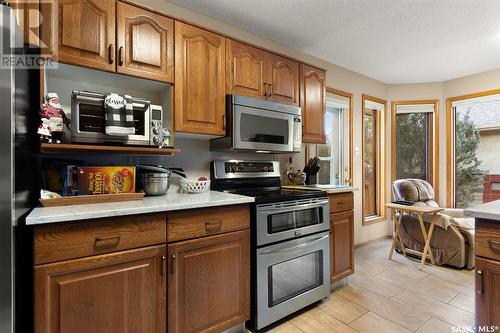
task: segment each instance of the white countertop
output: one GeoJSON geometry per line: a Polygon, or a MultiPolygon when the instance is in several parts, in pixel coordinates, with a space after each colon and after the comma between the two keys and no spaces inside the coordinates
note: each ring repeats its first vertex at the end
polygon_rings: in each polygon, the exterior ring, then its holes
{"type": "Polygon", "coordinates": [[[328,193],[328,194],[343,193],[357,191],[357,188],[354,188],[350,186],[346,186],[326,185],[284,185],[283,188],[293,189],[312,190],[321,190],[328,193]]]}
{"type": "Polygon", "coordinates": [[[496,200],[488,203],[473,207],[465,209],[464,214],[471,217],[487,219],[494,220],[500,220],[500,200],[496,200]]]}
{"type": "Polygon", "coordinates": [[[168,211],[189,209],[218,206],[241,204],[254,202],[254,198],[246,196],[213,191],[209,191],[201,194],[191,194],[178,192],[177,188],[173,186],[166,195],[154,197],[146,197],[142,200],[121,202],[115,202],[94,204],[53,207],[36,207],[26,218],[26,225],[33,225],[80,220],[100,218],[168,211]]]}

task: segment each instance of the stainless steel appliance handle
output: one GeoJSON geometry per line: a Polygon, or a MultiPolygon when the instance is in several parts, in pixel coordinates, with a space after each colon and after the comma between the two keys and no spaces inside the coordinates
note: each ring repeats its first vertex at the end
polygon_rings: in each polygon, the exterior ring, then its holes
{"type": "Polygon", "coordinates": [[[311,246],[329,237],[329,234],[322,236],[306,243],[303,243],[295,246],[282,248],[275,250],[263,251],[258,254],[259,255],[268,255],[278,253],[286,252],[294,250],[300,249],[311,246]]]}
{"type": "Polygon", "coordinates": [[[328,200],[323,200],[321,201],[317,201],[317,202],[299,205],[289,206],[288,207],[272,208],[273,207],[267,208],[267,207],[263,209],[258,207],[257,211],[260,213],[276,213],[294,211],[304,209],[319,207],[318,208],[328,203],[328,200]]]}

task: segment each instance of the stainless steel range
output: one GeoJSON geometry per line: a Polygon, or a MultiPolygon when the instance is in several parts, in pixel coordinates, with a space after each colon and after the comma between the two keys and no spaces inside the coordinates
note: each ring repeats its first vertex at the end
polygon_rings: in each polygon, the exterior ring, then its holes
{"type": "Polygon", "coordinates": [[[212,185],[215,190],[247,195],[255,197],[255,203],[252,209],[252,268],[252,293],[251,320],[247,323],[250,329],[259,330],[288,315],[319,300],[329,297],[330,293],[329,276],[330,272],[329,219],[329,207],[327,195],[321,191],[282,190],[278,161],[212,161],[212,185]]]}

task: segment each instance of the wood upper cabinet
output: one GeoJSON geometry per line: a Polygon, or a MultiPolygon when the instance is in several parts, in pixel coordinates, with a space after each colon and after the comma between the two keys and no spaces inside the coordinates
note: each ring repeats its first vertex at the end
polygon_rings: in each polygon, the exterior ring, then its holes
{"type": "Polygon", "coordinates": [[[299,63],[295,61],[276,55],[269,53],[267,57],[269,69],[268,70],[268,98],[274,101],[279,102],[297,105],[299,105],[299,63]]]}
{"type": "Polygon", "coordinates": [[[15,0],[11,0],[9,3],[16,17],[19,26],[23,35],[24,42],[31,45],[40,46],[40,42],[39,33],[40,35],[39,27],[41,20],[39,5],[38,1],[15,0]]]}
{"type": "Polygon", "coordinates": [[[139,8],[125,3],[117,2],[117,72],[125,74],[133,75],[166,82],[173,82],[173,66],[174,56],[173,39],[174,23],[172,19],[139,8]]]}
{"type": "Polygon", "coordinates": [[[330,215],[331,231],[331,283],[335,282],[353,273],[354,271],[353,253],[354,245],[353,233],[354,235],[353,211],[349,211],[330,215]]]}
{"type": "Polygon", "coordinates": [[[475,299],[476,305],[475,309],[476,317],[476,325],[483,326],[500,326],[500,262],[498,261],[476,257],[475,260],[475,268],[476,274],[475,278],[476,288],[476,295],[475,299]]]}
{"type": "Polygon", "coordinates": [[[166,281],[165,246],[154,246],[135,250],[131,250],[38,266],[34,268],[35,291],[35,333],[60,333],[67,332],[76,333],[99,332],[166,332],[166,281]]]}
{"type": "Polygon", "coordinates": [[[226,92],[229,94],[237,94],[260,98],[266,98],[267,79],[266,60],[266,52],[262,50],[234,40],[226,39],[226,92]]]}
{"type": "Polygon", "coordinates": [[[175,131],[223,136],[225,132],[225,37],[176,21],[175,26],[175,86],[174,117],[175,131]]]}
{"type": "Polygon", "coordinates": [[[50,46],[54,56],[58,61],[71,64],[109,71],[115,71],[115,30],[116,4],[115,0],[55,0],[51,2],[41,2],[41,10],[43,19],[42,26],[42,41],[50,46]]]}
{"type": "Polygon", "coordinates": [[[220,332],[249,319],[250,295],[249,277],[250,269],[250,230],[240,231],[175,243],[168,245],[168,332],[220,332]]]}
{"type": "Polygon", "coordinates": [[[326,77],[325,71],[307,65],[301,64],[300,67],[300,105],[302,109],[303,133],[303,142],[326,144],[325,127],[324,120],[326,108],[325,101],[326,77]]]}
{"type": "Polygon", "coordinates": [[[299,63],[295,61],[279,56],[231,39],[227,39],[226,52],[226,91],[230,94],[239,94],[259,98],[272,100],[277,102],[298,105],[299,103],[299,63]]]}

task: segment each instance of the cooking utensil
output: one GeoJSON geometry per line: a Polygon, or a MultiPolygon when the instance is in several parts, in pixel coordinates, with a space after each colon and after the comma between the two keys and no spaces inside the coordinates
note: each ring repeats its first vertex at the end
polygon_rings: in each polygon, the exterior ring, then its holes
{"type": "Polygon", "coordinates": [[[186,176],[181,168],[166,168],[159,165],[138,165],[137,167],[139,180],[142,188],[147,196],[153,196],[164,195],[168,190],[170,186],[171,182],[171,174],[174,173],[186,179],[186,176]]]}

